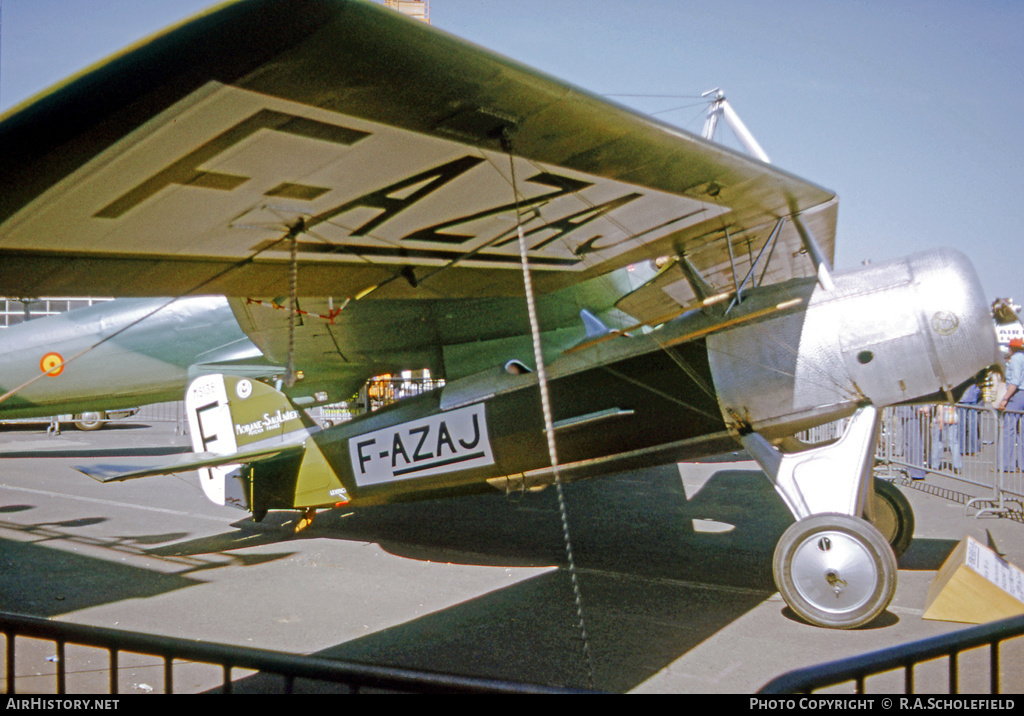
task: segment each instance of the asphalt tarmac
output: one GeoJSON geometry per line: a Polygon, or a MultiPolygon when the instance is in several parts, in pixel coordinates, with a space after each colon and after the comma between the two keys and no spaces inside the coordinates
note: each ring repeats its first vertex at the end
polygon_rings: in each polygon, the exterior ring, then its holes
{"type": "MultiPolygon", "coordinates": [[[[965,534],[985,543],[989,532],[1010,562],[1024,567],[1024,524],[1017,518],[967,516],[963,502],[983,490],[935,479],[904,488],[916,515],[915,541],[899,562],[899,587],[889,609],[868,627],[842,632],[809,626],[789,610],[774,588],[771,567],[775,542],[793,520],[755,463],[734,458],[622,473],[565,487],[589,657],[583,651],[555,489],[524,495],[495,494],[354,510],[322,511],[311,528],[293,536],[294,513],[273,513],[257,525],[244,512],[207,503],[193,474],[102,485],[74,470],[74,466],[124,453],[149,455],[184,450],[189,439],[174,434],[173,424],[123,421],[89,434],[71,429],[49,436],[42,425],[0,428],[0,610],[133,631],[514,681],[589,688],[620,693],[752,693],[783,672],[964,628],[964,624],[921,619],[925,597],[939,567],[965,534]]],[[[53,692],[53,646],[35,642],[18,648],[17,687],[21,693],[53,692]]],[[[126,658],[119,664],[121,693],[160,692],[162,679],[158,665],[126,658]]],[[[106,688],[105,659],[68,654],[70,692],[106,688]]],[[[214,689],[221,673],[197,668],[174,678],[177,692],[214,689]]],[[[1008,689],[1024,689],[1023,647],[1004,656],[1003,668],[1018,675],[1008,689]]],[[[987,689],[987,666],[972,680],[968,661],[962,691],[987,689]]],[[[242,673],[235,690],[259,691],[261,682],[242,673]]]]}

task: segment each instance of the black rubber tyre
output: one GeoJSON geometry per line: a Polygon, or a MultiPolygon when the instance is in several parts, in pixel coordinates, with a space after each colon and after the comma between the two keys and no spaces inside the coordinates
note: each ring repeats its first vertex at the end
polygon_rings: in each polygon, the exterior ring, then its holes
{"type": "Polygon", "coordinates": [[[875,478],[873,497],[873,518],[871,522],[888,541],[897,559],[907,550],[913,539],[915,528],[914,513],[909,501],[899,488],[889,481],[875,478]]]}

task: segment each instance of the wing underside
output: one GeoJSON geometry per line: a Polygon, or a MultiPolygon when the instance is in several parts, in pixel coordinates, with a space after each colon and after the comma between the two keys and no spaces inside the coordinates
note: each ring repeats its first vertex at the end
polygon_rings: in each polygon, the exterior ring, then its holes
{"type": "MultiPolygon", "coordinates": [[[[0,125],[0,166],[6,185],[0,200],[0,291],[8,295],[221,293],[231,296],[282,296],[289,290],[291,251],[298,257],[302,294],[344,299],[473,299],[514,296],[522,291],[517,226],[522,227],[538,292],[550,294],[658,256],[685,256],[714,286],[730,290],[753,264],[754,281],[773,282],[814,272],[791,222],[774,231],[782,218],[801,214],[829,257],[834,249],[835,195],[794,176],[601,99],[377,5],[357,0],[254,0],[227,4],[113,58],[4,117],[0,125]]],[[[687,301],[688,284],[667,274],[649,297],[635,296],[635,312],[661,310],[661,303],[687,301]]]]}

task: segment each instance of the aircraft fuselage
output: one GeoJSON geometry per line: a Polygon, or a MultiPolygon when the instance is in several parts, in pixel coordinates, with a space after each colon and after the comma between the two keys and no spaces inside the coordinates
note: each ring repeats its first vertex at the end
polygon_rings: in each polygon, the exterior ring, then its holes
{"type": "MultiPolygon", "coordinates": [[[[629,466],[657,464],[735,450],[735,436],[754,431],[770,439],[789,437],[808,427],[852,415],[864,405],[888,405],[952,393],[998,360],[983,293],[966,258],[956,252],[938,251],[835,275],[835,287],[826,291],[812,279],[800,279],[748,293],[744,300],[726,310],[694,310],[647,334],[611,338],[565,354],[547,368],[559,469],[570,480],[629,466]]],[[[329,468],[321,490],[308,483],[297,489],[263,491],[259,485],[293,480],[282,476],[303,471],[289,458],[254,465],[252,494],[276,495],[255,509],[323,506],[333,502],[372,503],[487,482],[498,487],[550,484],[552,475],[536,374],[513,374],[499,367],[449,383],[443,388],[310,436],[306,450],[315,447],[329,468]]],[[[249,442],[259,439],[239,417],[245,400],[234,400],[231,430],[249,442]]]]}
{"type": "Polygon", "coordinates": [[[172,302],[168,298],[120,299],[12,326],[0,333],[0,395],[21,388],[0,403],[0,418],[38,417],[56,413],[71,413],[129,407],[156,402],[180,400],[186,386],[203,365],[241,359],[258,360],[263,356],[241,330],[226,300],[218,297],[191,297],[172,302]]]}

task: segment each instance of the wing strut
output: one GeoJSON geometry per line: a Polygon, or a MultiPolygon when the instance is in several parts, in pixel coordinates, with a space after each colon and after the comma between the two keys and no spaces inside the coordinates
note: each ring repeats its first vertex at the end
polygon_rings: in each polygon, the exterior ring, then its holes
{"type": "MultiPolygon", "coordinates": [[[[771,160],[730,105],[719,87],[702,94],[702,97],[711,97],[702,134],[706,140],[713,140],[719,118],[724,118],[726,122],[749,154],[770,165],[771,160]]],[[[792,218],[806,250],[814,264],[819,282],[824,290],[831,290],[834,286],[831,276],[831,265],[819,243],[799,218],[793,206],[792,218]]],[[[749,275],[741,284],[736,281],[734,258],[727,228],[726,237],[729,252],[730,262],[733,266],[733,275],[736,292],[734,303],[742,301],[741,290],[749,275]]],[[[776,226],[775,234],[781,227],[782,219],[776,226]]]]}
{"type": "Polygon", "coordinates": [[[698,300],[703,301],[717,294],[714,288],[704,280],[692,263],[687,255],[684,253],[679,256],[679,265],[689,286],[698,300]]]}
{"type": "Polygon", "coordinates": [[[725,239],[728,252],[729,260],[732,273],[733,283],[737,302],[740,302],[740,284],[737,277],[736,270],[736,263],[732,245],[731,237],[728,226],[725,229],[725,239]]]}
{"type": "Polygon", "coordinates": [[[768,240],[771,242],[772,246],[769,252],[760,276],[757,282],[756,287],[763,285],[764,280],[771,262],[777,243],[778,235],[784,223],[785,219],[784,218],[779,220],[773,233],[773,236],[768,240]]]}
{"type": "Polygon", "coordinates": [[[791,217],[800,236],[804,246],[812,261],[817,272],[817,278],[823,289],[830,291],[835,287],[831,277],[832,268],[829,260],[822,249],[820,244],[796,212],[791,217]]]}
{"type": "Polygon", "coordinates": [[[719,117],[724,118],[727,123],[749,154],[766,163],[771,163],[768,156],[733,109],[719,87],[702,94],[702,97],[713,97],[707,111],[703,134],[705,139],[712,140],[716,129],[719,117]]]}
{"type": "Polygon", "coordinates": [[[725,313],[728,314],[734,306],[742,302],[742,293],[743,289],[750,280],[757,266],[765,252],[771,247],[768,253],[768,258],[761,276],[762,280],[767,270],[778,236],[785,221],[785,217],[778,220],[768,239],[759,251],[757,257],[752,261],[749,269],[743,279],[737,286],[735,295],[725,313]]]}
{"type": "Polygon", "coordinates": [[[288,346],[286,369],[285,384],[289,388],[293,387],[296,381],[296,374],[294,360],[295,336],[295,329],[298,316],[298,260],[297,256],[298,244],[298,234],[304,230],[305,222],[300,219],[288,232],[290,248],[289,297],[288,346]]]}

